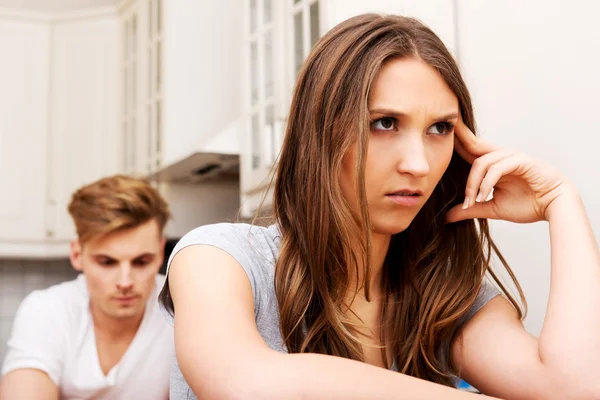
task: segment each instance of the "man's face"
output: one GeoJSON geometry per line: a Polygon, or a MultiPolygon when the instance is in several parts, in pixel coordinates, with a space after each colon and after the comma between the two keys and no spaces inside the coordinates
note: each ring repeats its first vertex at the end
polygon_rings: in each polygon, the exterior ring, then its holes
{"type": "Polygon", "coordinates": [[[101,313],[105,317],[122,320],[139,318],[144,312],[146,302],[154,287],[156,275],[163,262],[163,252],[165,241],[155,220],[151,220],[143,225],[90,240],[82,245],[78,241],[74,241],[71,246],[71,261],[74,268],[83,272],[86,277],[92,311],[96,313],[101,313]]]}

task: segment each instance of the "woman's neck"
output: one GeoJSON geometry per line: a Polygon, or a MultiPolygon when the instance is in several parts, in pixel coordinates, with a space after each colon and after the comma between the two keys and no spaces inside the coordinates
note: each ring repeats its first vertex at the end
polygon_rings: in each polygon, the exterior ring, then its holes
{"type": "MultiPolygon", "coordinates": [[[[366,297],[366,287],[369,286],[369,300],[374,297],[378,297],[381,293],[381,287],[382,271],[391,240],[391,235],[387,235],[372,233],[371,240],[372,245],[369,263],[370,273],[369,282],[364,282],[364,273],[367,267],[359,268],[359,273],[358,280],[360,289],[357,295],[362,297],[366,297]],[[364,283],[363,286],[359,284],[364,283]]],[[[351,281],[350,289],[356,287],[356,282],[352,280],[351,281]]]]}

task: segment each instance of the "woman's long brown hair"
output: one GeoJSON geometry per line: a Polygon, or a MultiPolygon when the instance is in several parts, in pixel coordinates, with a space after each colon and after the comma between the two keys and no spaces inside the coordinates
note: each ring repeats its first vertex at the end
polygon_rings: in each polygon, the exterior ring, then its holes
{"type": "MultiPolygon", "coordinates": [[[[275,176],[274,189],[274,215],[282,233],[282,245],[275,272],[275,288],[280,311],[280,329],[289,353],[315,352],[363,360],[363,350],[355,328],[348,318],[347,293],[352,291],[349,277],[358,274],[358,265],[368,265],[364,275],[368,280],[371,243],[364,180],[365,157],[369,134],[368,99],[371,86],[384,62],[390,59],[412,57],[420,59],[437,70],[458,99],[463,122],[475,132],[474,116],[469,93],[453,58],[439,38],[429,29],[416,20],[403,17],[368,14],[352,18],[336,26],[317,43],[299,74],[291,105],[285,138],[275,176]],[[357,175],[361,210],[354,212],[342,195],[339,180],[343,158],[353,144],[357,145],[357,175]],[[353,239],[362,238],[362,246],[357,249],[353,239]]],[[[494,252],[509,273],[525,305],[523,293],[515,277],[491,239],[487,220],[471,220],[450,224],[444,222],[445,213],[452,207],[463,202],[470,165],[455,153],[447,170],[428,201],[408,229],[392,238],[382,275],[383,304],[380,318],[388,334],[382,342],[391,352],[399,371],[413,376],[448,385],[453,385],[453,371],[446,356],[461,319],[473,304],[486,274],[490,274],[522,317],[523,313],[519,304],[504,287],[489,265],[494,252]]]]}

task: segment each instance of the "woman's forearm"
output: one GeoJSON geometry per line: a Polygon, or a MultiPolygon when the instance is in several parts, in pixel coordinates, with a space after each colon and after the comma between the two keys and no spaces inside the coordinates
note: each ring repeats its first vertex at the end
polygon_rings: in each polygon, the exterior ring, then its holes
{"type": "Polygon", "coordinates": [[[262,373],[269,372],[269,376],[251,378],[254,382],[250,398],[265,399],[301,399],[322,400],[385,399],[408,399],[412,400],[429,399],[481,399],[485,397],[451,388],[373,366],[360,362],[331,356],[315,354],[276,354],[268,363],[268,367],[253,370],[262,373]]]}
{"type": "Polygon", "coordinates": [[[587,385],[598,380],[600,370],[598,360],[600,353],[600,255],[594,235],[581,198],[573,189],[556,199],[549,207],[547,213],[549,224],[551,243],[551,286],[547,313],[539,340],[540,356],[544,364],[559,371],[561,377],[571,382],[579,382],[587,385]]]}

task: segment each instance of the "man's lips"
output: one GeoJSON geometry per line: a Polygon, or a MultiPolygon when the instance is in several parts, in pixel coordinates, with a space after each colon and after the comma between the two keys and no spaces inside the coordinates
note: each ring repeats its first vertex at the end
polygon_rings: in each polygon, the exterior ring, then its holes
{"type": "Polygon", "coordinates": [[[138,298],[138,296],[130,295],[132,296],[120,296],[113,298],[116,300],[121,302],[125,302],[134,300],[138,298]]]}

